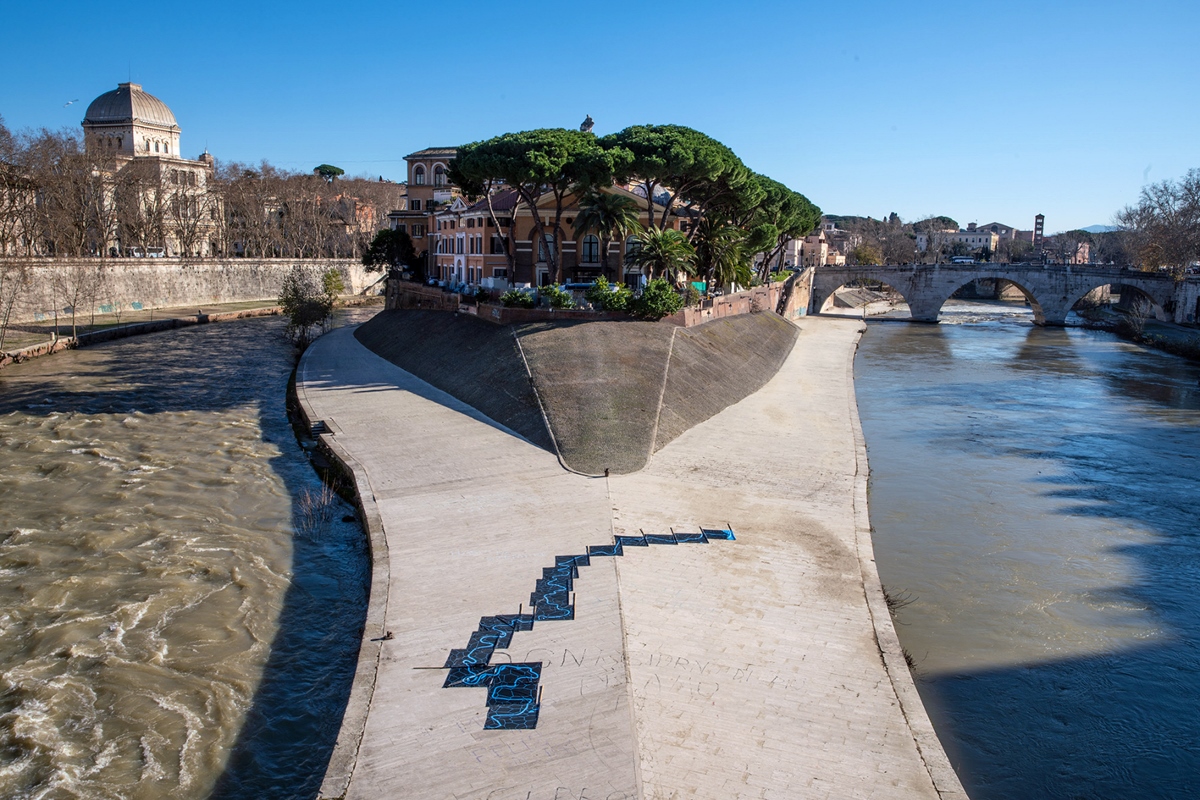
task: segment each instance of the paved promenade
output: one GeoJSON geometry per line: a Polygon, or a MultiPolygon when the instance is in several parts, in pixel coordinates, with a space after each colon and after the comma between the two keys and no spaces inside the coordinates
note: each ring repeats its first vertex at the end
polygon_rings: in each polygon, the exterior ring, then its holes
{"type": "Polygon", "coordinates": [[[677,438],[637,474],[592,479],[565,472],[554,457],[361,347],[346,328],[319,339],[303,359],[297,385],[309,409],[363,468],[386,532],[388,569],[385,630],[376,684],[347,797],[526,800],[678,798],[965,798],[934,736],[904,667],[875,576],[866,519],[865,462],[850,373],[860,322],[816,318],[802,322],[800,339],[780,372],[761,390],[677,438]],[[622,536],[666,537],[729,526],[737,539],[644,545],[628,540],[620,557],[596,555],[567,569],[574,619],[527,621],[535,586],[545,615],[564,573],[555,556],[579,555],[622,536]],[[447,663],[468,663],[508,625],[487,664],[540,664],[535,703],[527,702],[529,685],[496,670],[495,687],[442,686],[479,668],[443,669],[447,663]]]}

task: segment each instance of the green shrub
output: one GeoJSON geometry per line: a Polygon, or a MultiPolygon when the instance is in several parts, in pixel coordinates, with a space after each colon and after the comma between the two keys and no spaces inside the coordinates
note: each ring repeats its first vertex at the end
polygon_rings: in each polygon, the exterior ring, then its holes
{"type": "Polygon", "coordinates": [[[650,320],[657,320],[679,311],[683,306],[684,300],[666,280],[661,278],[656,278],[648,283],[644,288],[640,297],[634,302],[633,311],[637,315],[650,320]]]}
{"type": "Polygon", "coordinates": [[[570,309],[576,306],[573,296],[570,292],[563,290],[559,284],[551,284],[540,289],[540,293],[547,301],[551,308],[556,309],[570,309]]]}
{"type": "Polygon", "coordinates": [[[329,270],[324,275],[297,265],[285,276],[278,301],[288,321],[284,332],[302,350],[319,335],[327,330],[331,322],[335,296],[331,292],[340,286],[341,279],[336,270],[329,270]],[[336,282],[331,276],[336,276],[336,282]]]}
{"type": "Polygon", "coordinates": [[[334,268],[330,268],[323,273],[321,277],[323,291],[328,298],[332,301],[344,293],[346,289],[344,280],[340,271],[334,268]]]}
{"type": "Polygon", "coordinates": [[[611,291],[611,285],[605,277],[600,276],[592,283],[584,293],[585,299],[597,306],[603,307],[605,299],[611,291]]]}
{"type": "Polygon", "coordinates": [[[697,305],[701,302],[702,296],[700,292],[693,284],[689,283],[686,288],[683,297],[684,304],[688,306],[693,306],[697,305]]]}
{"type": "Polygon", "coordinates": [[[501,295],[500,300],[503,306],[507,307],[526,308],[532,308],[536,305],[533,296],[517,289],[509,289],[501,295]]]}
{"type": "Polygon", "coordinates": [[[479,286],[474,293],[474,298],[477,303],[482,302],[491,302],[491,295],[489,291],[479,286]]]}
{"type": "Polygon", "coordinates": [[[597,308],[606,311],[628,311],[633,300],[633,293],[628,287],[622,284],[611,284],[603,277],[599,277],[585,292],[584,297],[597,308]]]}

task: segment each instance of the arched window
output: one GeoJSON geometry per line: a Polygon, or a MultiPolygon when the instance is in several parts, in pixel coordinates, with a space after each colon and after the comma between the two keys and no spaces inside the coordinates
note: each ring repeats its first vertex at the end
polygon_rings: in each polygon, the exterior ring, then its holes
{"type": "Polygon", "coordinates": [[[581,263],[594,264],[599,263],[599,239],[594,235],[588,235],[583,238],[581,245],[581,263]]]}
{"type": "Polygon", "coordinates": [[[150,152],[150,142],[147,138],[144,141],[144,146],[146,153],[150,152]]]}
{"type": "Polygon", "coordinates": [[[555,246],[554,236],[550,234],[545,234],[539,243],[538,248],[538,262],[547,262],[547,253],[553,251],[555,246]]]}
{"type": "Polygon", "coordinates": [[[425,185],[425,170],[422,165],[418,165],[414,168],[413,177],[413,183],[416,185],[425,185]]]}
{"type": "Polygon", "coordinates": [[[441,164],[435,166],[434,171],[434,186],[445,186],[445,169],[441,164]]]}
{"type": "Polygon", "coordinates": [[[631,262],[642,247],[642,243],[634,236],[627,237],[625,248],[625,258],[626,262],[631,262]]]}

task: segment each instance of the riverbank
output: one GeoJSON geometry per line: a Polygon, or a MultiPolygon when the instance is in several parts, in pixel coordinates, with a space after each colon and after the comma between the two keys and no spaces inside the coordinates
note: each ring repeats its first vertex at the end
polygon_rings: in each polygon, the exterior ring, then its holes
{"type": "Polygon", "coordinates": [[[964,797],[915,694],[874,570],[866,508],[866,463],[853,392],[852,360],[862,323],[823,319],[802,322],[796,345],[776,375],[758,391],[679,435],[637,473],[594,478],[571,474],[549,453],[368,351],[345,328],[321,338],[304,355],[296,383],[312,419],[325,422],[324,439],[358,461],[361,488],[379,511],[388,560],[405,568],[388,571],[382,604],[373,599],[365,640],[378,639],[378,670],[360,660],[360,677],[374,673],[360,744],[348,755],[340,744],[359,738],[345,726],[333,761],[348,767],[345,784],[327,779],[323,797],[581,797],[964,797]],[[443,688],[455,653],[476,652],[488,616],[528,609],[534,584],[559,557],[614,543],[614,536],[630,537],[619,559],[593,555],[573,576],[570,619],[523,624],[487,661],[538,665],[532,727],[487,730],[489,689],[443,688]],[[737,540],[646,547],[640,534],[665,537],[703,527],[734,530],[737,540]]]}
{"type": "MultiPolygon", "coordinates": [[[[215,305],[197,309],[187,308],[157,309],[120,314],[99,314],[89,317],[86,324],[81,321],[76,326],[76,336],[61,336],[58,331],[71,328],[69,318],[65,318],[57,326],[52,323],[33,323],[10,327],[8,344],[17,346],[0,353],[0,368],[43,356],[102,342],[195,325],[249,318],[280,315],[283,310],[273,301],[247,301],[215,305]]],[[[338,301],[337,308],[382,305],[382,297],[346,297],[338,301]]]]}

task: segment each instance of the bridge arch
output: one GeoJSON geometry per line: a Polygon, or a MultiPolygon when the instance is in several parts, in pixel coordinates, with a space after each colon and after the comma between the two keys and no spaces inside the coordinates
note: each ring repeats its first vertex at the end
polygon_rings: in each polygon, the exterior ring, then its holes
{"type": "Polygon", "coordinates": [[[853,270],[853,274],[846,275],[842,270],[823,270],[819,267],[812,289],[811,308],[813,312],[820,313],[827,303],[831,302],[836,292],[844,288],[854,288],[852,285],[864,281],[873,281],[881,284],[900,295],[903,300],[911,309],[910,290],[906,291],[904,287],[897,282],[893,273],[884,268],[875,271],[859,267],[853,270]]]}
{"type": "Polygon", "coordinates": [[[1097,278],[1084,284],[1091,287],[1081,291],[1077,287],[1071,298],[1069,308],[1074,308],[1083,298],[1096,289],[1108,286],[1122,296],[1124,291],[1117,291],[1118,287],[1132,291],[1138,298],[1146,301],[1156,319],[1164,320],[1169,319],[1168,310],[1172,304],[1174,292],[1172,287],[1165,287],[1160,281],[1148,285],[1134,278],[1127,280],[1105,280],[1097,278]]]}
{"type": "MultiPolygon", "coordinates": [[[[943,292],[931,293],[928,306],[922,308],[922,319],[928,321],[937,321],[943,306],[962,288],[978,280],[989,280],[1002,281],[1015,287],[1023,295],[1033,314],[1035,324],[1047,325],[1047,315],[1037,295],[1021,280],[1008,273],[998,270],[994,271],[982,270],[972,275],[953,276],[943,288],[943,292]],[[936,298],[941,294],[941,300],[936,298]],[[936,308],[932,307],[936,302],[936,308]]],[[[914,319],[918,318],[914,309],[914,319]]]]}

